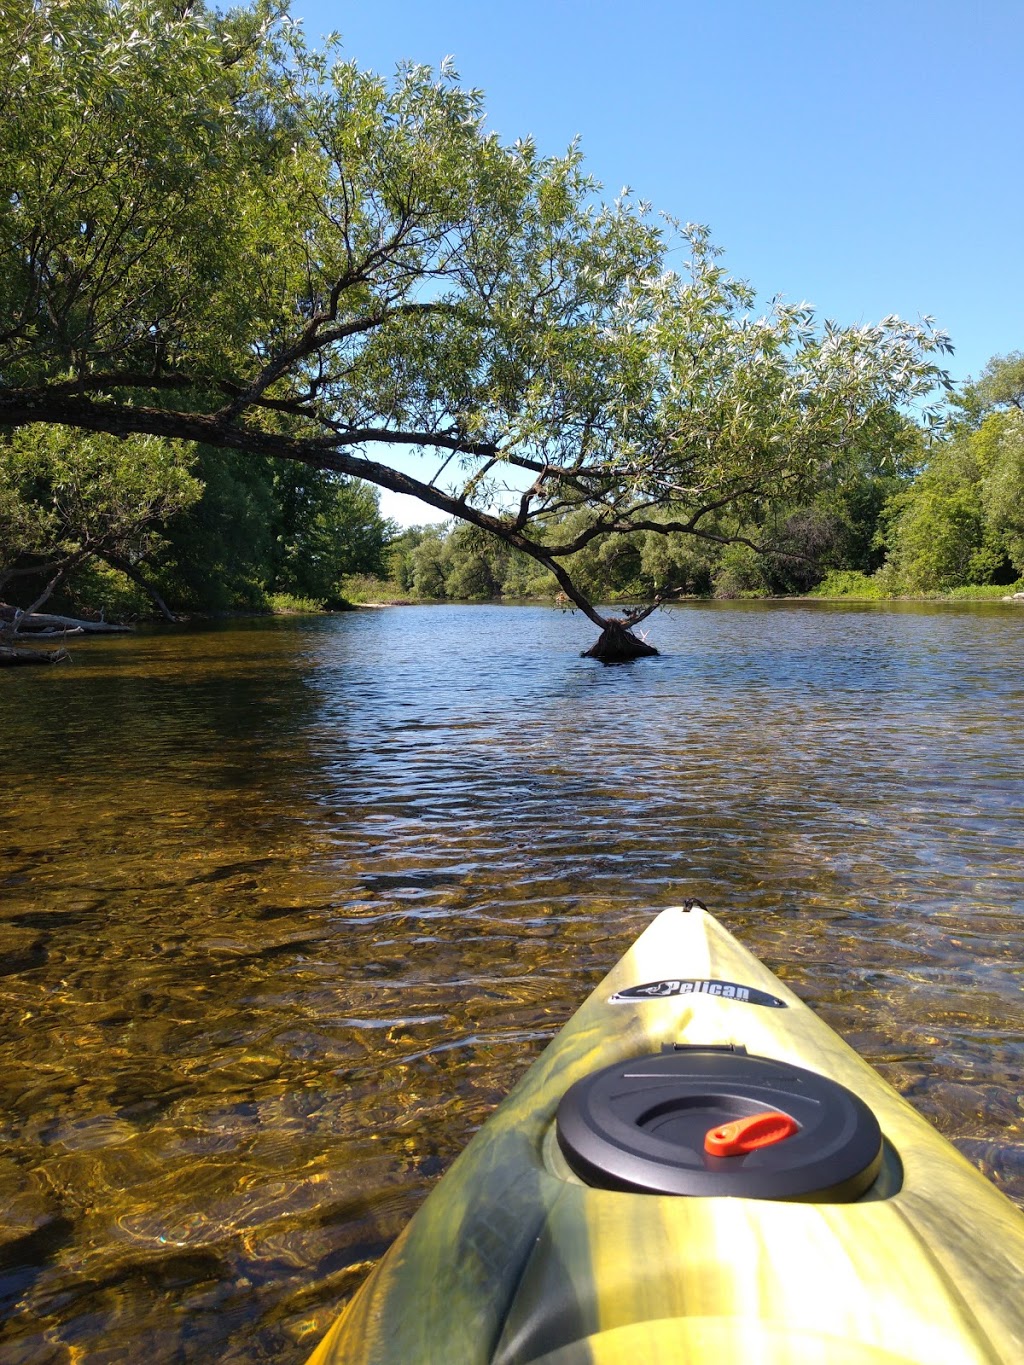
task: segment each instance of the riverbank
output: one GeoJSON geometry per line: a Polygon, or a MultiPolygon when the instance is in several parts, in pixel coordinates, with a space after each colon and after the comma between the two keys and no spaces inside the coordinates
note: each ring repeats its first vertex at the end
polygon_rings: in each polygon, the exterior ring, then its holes
{"type": "MultiPolygon", "coordinates": [[[[69,626],[59,633],[62,637],[95,630],[126,631],[137,625],[149,627],[159,625],[185,626],[215,621],[233,622],[278,617],[324,616],[411,606],[558,606],[567,612],[573,609],[557,603],[554,595],[458,599],[439,597],[420,597],[404,592],[387,593],[387,584],[376,581],[377,592],[371,597],[338,598],[331,603],[277,593],[265,608],[215,612],[177,612],[171,621],[157,612],[134,615],[130,622],[93,622],[83,615],[76,629],[69,626]]],[[[921,594],[889,594],[880,592],[866,575],[852,573],[832,576],[832,591],[816,590],[805,594],[778,596],[755,593],[736,593],[717,595],[685,595],[673,599],[673,604],[739,601],[753,602],[892,603],[999,603],[1024,607],[1024,579],[1006,586],[979,585],[921,594]]],[[[0,652],[0,666],[28,662],[60,662],[69,657],[64,649],[46,654],[21,647],[39,643],[42,636],[36,631],[19,636],[17,651],[9,643],[0,652]]],[[[639,597],[601,598],[604,606],[623,609],[638,604],[639,597]]]]}

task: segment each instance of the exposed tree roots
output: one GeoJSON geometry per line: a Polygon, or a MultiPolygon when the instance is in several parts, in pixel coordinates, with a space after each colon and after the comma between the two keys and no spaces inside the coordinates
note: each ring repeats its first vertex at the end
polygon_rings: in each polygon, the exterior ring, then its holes
{"type": "Polygon", "coordinates": [[[607,664],[631,661],[638,658],[658,655],[658,650],[634,634],[625,621],[614,619],[607,623],[600,636],[593,646],[583,652],[582,657],[590,657],[607,664]]]}

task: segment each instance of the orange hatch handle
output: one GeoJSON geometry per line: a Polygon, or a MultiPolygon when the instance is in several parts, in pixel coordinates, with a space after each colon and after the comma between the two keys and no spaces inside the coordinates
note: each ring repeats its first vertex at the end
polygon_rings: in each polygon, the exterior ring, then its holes
{"type": "Polygon", "coordinates": [[[763,1111],[709,1130],[705,1136],[705,1151],[712,1156],[721,1157],[740,1155],[781,1142],[799,1131],[799,1126],[789,1115],[774,1111],[763,1111]]]}

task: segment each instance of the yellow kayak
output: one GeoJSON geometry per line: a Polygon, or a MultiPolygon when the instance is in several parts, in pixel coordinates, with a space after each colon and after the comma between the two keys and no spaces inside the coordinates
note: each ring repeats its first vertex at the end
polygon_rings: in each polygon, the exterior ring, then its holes
{"type": "Polygon", "coordinates": [[[1024,1215],[698,903],[661,912],[597,988],[464,1151],[351,1301],[312,1357],[309,1365],[677,1365],[681,1362],[815,1363],[906,1362],[934,1365],[1024,1361],[1024,1215]]]}

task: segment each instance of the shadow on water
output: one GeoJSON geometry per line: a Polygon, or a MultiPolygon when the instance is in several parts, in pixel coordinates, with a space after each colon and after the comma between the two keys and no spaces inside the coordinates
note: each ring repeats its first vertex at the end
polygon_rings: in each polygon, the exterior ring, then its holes
{"type": "Polygon", "coordinates": [[[1010,1195],[1023,1204],[1020,831],[1024,802],[1019,750],[1024,680],[1024,619],[1005,609],[733,603],[677,607],[651,621],[661,657],[614,670],[577,657],[593,634],[588,622],[543,608],[439,607],[202,626],[85,643],[67,669],[0,678],[0,716],[11,754],[0,818],[6,856],[0,868],[0,1282],[2,1361],[301,1359],[455,1154],[654,910],[698,894],[1010,1195]]]}

